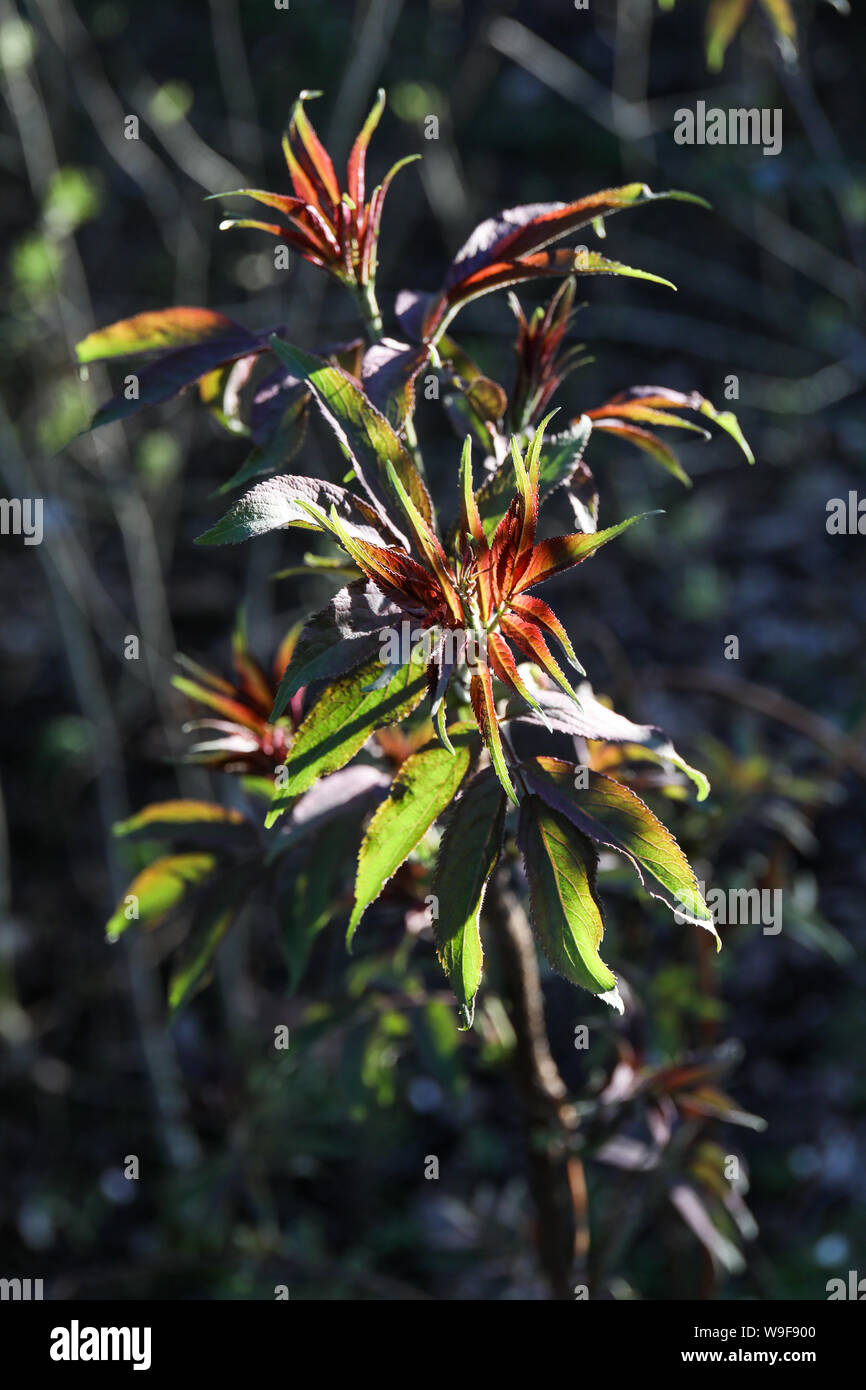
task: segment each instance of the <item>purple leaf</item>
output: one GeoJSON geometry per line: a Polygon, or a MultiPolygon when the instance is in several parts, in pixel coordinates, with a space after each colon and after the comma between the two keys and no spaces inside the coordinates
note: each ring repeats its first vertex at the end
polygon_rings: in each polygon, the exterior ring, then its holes
{"type": "Polygon", "coordinates": [[[426,346],[401,342],[392,338],[384,338],[366,351],[362,365],[362,383],[367,396],[395,428],[399,429],[408,415],[414,410],[414,384],[417,376],[427,362],[429,354],[426,346]]]}
{"type": "Polygon", "coordinates": [[[248,355],[265,352],[267,342],[237,325],[231,334],[174,350],[149,363],[133,374],[128,374],[123,388],[101,406],[94,416],[90,429],[128,417],[146,405],[157,404],[169,400],[198,379],[222,365],[248,355]]]}

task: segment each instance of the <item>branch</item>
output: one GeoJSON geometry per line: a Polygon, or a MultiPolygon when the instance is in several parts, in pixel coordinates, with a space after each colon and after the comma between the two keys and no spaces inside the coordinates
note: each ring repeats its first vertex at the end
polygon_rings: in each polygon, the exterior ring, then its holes
{"type": "Polygon", "coordinates": [[[516,1037],[515,1069],[522,1104],[528,1180],[537,1215],[539,1256],[555,1299],[571,1299],[577,1270],[584,1266],[588,1250],[587,1197],[583,1166],[579,1158],[568,1150],[578,1119],[548,1045],[534,939],[525,911],[507,885],[505,872],[492,878],[485,900],[485,913],[498,944],[504,996],[516,1037]]]}
{"type": "Polygon", "coordinates": [[[691,689],[726,699],[783,724],[809,739],[841,764],[853,770],[862,778],[866,779],[866,747],[837,728],[829,721],[781,693],[768,687],[715,671],[700,669],[661,667],[644,672],[645,683],[668,688],[691,689]]]}

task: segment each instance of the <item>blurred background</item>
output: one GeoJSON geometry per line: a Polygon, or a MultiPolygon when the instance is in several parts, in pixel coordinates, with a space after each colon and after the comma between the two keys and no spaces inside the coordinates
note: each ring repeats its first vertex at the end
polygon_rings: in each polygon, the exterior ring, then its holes
{"type": "MultiPolygon", "coordinates": [[[[827,500],[866,490],[864,14],[796,0],[800,63],[787,65],[756,2],[717,73],[706,68],[703,0],[660,11],[650,0],[488,3],[226,0],[180,6],[165,0],[0,0],[2,259],[0,486],[4,496],[44,498],[43,544],[1,536],[0,1071],[3,1092],[0,1275],[44,1278],[48,1297],[269,1299],[280,1283],[296,1298],[543,1298],[508,1066],[513,1039],[492,978],[472,1032],[463,1034],[428,941],[395,891],[370,917],[351,963],[342,949],[344,914],[321,935],[300,988],[290,997],[277,936],[255,904],[222,947],[213,986],[166,1027],[163,945],[151,938],[107,948],[102,928],[134,866],[109,826],[147,800],[214,792],[204,771],[176,765],[190,706],[169,684],[176,650],[227,674],[235,612],[245,603],[251,648],[266,662],[290,623],[322,603],[327,587],[273,576],[310,546],[290,535],[203,553],[192,542],[226,507],[213,493],[241,465],[245,449],[188,396],[79,438],[111,384],[102,367],[80,380],[72,345],[95,327],[148,308],[203,303],[255,328],[284,323],[289,338],[308,346],[355,336],[351,302],[297,257],[289,275],[274,269],[272,244],[255,231],[217,232],[221,205],[204,197],[244,186],[287,189],[279,140],[300,89],[324,92],[310,111],[331,153],[342,159],[380,84],[390,100],[370,155],[376,177],[407,151],[424,155],[396,181],[384,213],[380,299],[391,327],[397,290],[436,288],[447,261],[481,217],[514,204],[568,198],[635,178],[702,194],[714,210],[667,202],[611,220],[605,253],[674,280],[677,295],[656,285],[590,277],[575,332],[595,360],[571,378],[560,399],[570,416],[635,383],[696,390],[737,412],[758,460],[751,469],[727,435],[681,446],[691,490],[619,440],[594,438],[590,450],[605,523],[647,508],[665,510],[596,558],[555,600],[596,689],[632,718],[662,724],[714,784],[709,801],[673,803],[664,815],[708,884],[783,891],[783,931],[732,925],[719,957],[610,873],[610,964],[626,977],[636,1005],[623,1021],[549,973],[544,980],[551,1048],[591,1127],[615,1076],[713,1050],[729,1109],[697,1117],[690,1153],[700,1210],[642,1171],[632,1118],[587,1162],[597,1297],[824,1299],[826,1281],[866,1267],[866,1075],[863,1071],[866,537],[827,534],[827,500]],[[783,150],[674,143],[674,112],[698,102],[783,110],[783,150]],[[735,1203],[713,1191],[715,1172],[730,1155],[740,1164],[735,1203]],[[288,1023],[293,1045],[274,1059],[273,1027],[288,1023]],[[126,635],[140,635],[141,660],[122,658],[126,635]],[[574,1028],[589,1023],[592,1047],[575,1049],[574,1028]],[[140,140],[123,137],[127,115],[139,116],[140,140]],[[423,1178],[428,1155],[439,1157],[439,1180],[423,1178]]],[[[511,379],[513,320],[500,294],[465,310],[458,337],[493,378],[511,379]]],[[[418,415],[434,492],[450,506],[459,446],[439,405],[429,402],[418,415]]],[[[300,458],[305,472],[340,477],[332,441],[313,428],[300,458]]]]}

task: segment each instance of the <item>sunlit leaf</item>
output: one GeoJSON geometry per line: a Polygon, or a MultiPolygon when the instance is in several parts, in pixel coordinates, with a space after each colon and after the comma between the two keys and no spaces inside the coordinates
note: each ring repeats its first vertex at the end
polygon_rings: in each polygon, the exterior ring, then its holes
{"type": "Polygon", "coordinates": [[[426,689],[426,674],[424,668],[410,662],[400,668],[383,688],[370,688],[384,668],[375,658],[334,681],[321,695],[297,731],[286,763],[284,780],[277,788],[265,825],[271,826],[287,808],[293,799],[320,777],[346,765],[376,729],[404,719],[420,701],[426,689]]]}
{"type": "MultiPolygon", "coordinates": [[[[582,416],[566,433],[547,439],[542,447],[539,464],[539,497],[540,501],[570,480],[579,465],[592,429],[591,420],[582,416]]],[[[476,500],[488,538],[492,535],[505,513],[514,493],[514,477],[510,459],[506,459],[478,490],[476,500]]]]}
{"type": "Polygon", "coordinates": [[[155,861],[134,878],[106,926],[108,940],[116,940],[134,920],[138,925],[148,928],[156,926],[165,916],[187,893],[212,875],[217,865],[214,855],[206,853],[190,853],[166,856],[155,861]]]}
{"type": "Polygon", "coordinates": [[[113,827],[113,835],[118,836],[129,836],[144,831],[153,836],[178,834],[190,830],[238,826],[243,824],[245,819],[242,812],[215,803],[188,799],[175,800],[150,804],[125,821],[116,823],[113,827]]]}
{"type": "Polygon", "coordinates": [[[350,943],[365,910],[420,841],[437,818],[452,802],[468,770],[479,741],[473,725],[449,729],[449,739],[454,752],[434,742],[411,755],[402,765],[387,799],[381,803],[369,825],[360,850],[355,888],[355,902],[348,928],[348,939],[350,943]]]}
{"type": "MultiPolygon", "coordinates": [[[[568,734],[573,737],[628,745],[628,755],[649,757],[661,764],[670,763],[688,776],[696,785],[698,802],[705,800],[711,788],[708,779],[700,770],[688,764],[659,727],[634,723],[597,700],[590,685],[584,681],[577,688],[578,704],[560,692],[541,688],[532,681],[530,692],[539,707],[539,716],[522,709],[518,701],[513,702],[506,711],[506,718],[516,717],[529,722],[541,722],[547,727],[568,734]]],[[[524,668],[524,679],[530,681],[529,668],[524,668]]]]}
{"type": "Polygon", "coordinates": [[[424,345],[404,343],[386,336],[368,349],[364,356],[362,367],[362,383],[368,398],[396,430],[402,428],[408,415],[415,410],[415,379],[428,361],[429,351],[424,345]]]}
{"type": "Polygon", "coordinates": [[[83,364],[140,353],[162,351],[201,344],[213,339],[229,338],[244,331],[238,324],[221,314],[207,309],[182,306],[138,314],[93,332],[76,345],[76,352],[79,363],[83,364]]]}
{"type": "Polygon", "coordinates": [[[258,352],[222,365],[198,379],[199,397],[220,425],[230,433],[243,437],[249,437],[250,429],[242,415],[243,405],[242,392],[258,359],[258,352]]]}
{"type": "Polygon", "coordinates": [[[578,564],[595,553],[600,547],[620,534],[630,526],[650,513],[644,513],[602,530],[590,533],[576,533],[539,542],[533,549],[532,557],[517,586],[519,592],[541,583],[557,574],[578,564]]]}
{"type": "Polygon", "coordinates": [[[754,463],[754,456],[734,414],[729,411],[718,411],[712,403],[697,391],[684,393],[660,386],[634,386],[615,396],[604,404],[586,411],[597,429],[620,434],[632,443],[650,453],[666,468],[688,485],[689,480],[681,468],[675,454],[649,431],[640,427],[642,423],[689,429],[700,428],[675,416],[671,412],[690,410],[714,422],[735,440],[750,464],[754,463]]]}
{"type": "Polygon", "coordinates": [[[518,838],[523,855],[529,886],[532,924],[545,955],[553,968],[573,983],[599,996],[621,1013],[623,1008],[614,976],[598,954],[605,927],[596,887],[597,855],[590,841],[565,817],[536,796],[525,796],[521,802],[518,838]]]}
{"type": "Polygon", "coordinates": [[[647,453],[676,478],[687,487],[691,486],[691,480],[682,467],[676,454],[672,448],[650,431],[637,425],[616,419],[594,419],[594,427],[597,431],[607,433],[623,439],[647,453]]]}
{"type": "Polygon", "coordinates": [[[491,674],[487,665],[482,665],[473,672],[470,683],[470,697],[474,714],[491,759],[495,772],[509,799],[513,804],[517,804],[517,797],[506,761],[493,692],[491,674]]]}
{"type": "Polygon", "coordinates": [[[643,182],[599,191],[570,203],[529,204],[509,209],[479,224],[456,256],[445,278],[446,287],[462,281],[493,261],[512,260],[539,251],[554,241],[582,228],[598,218],[651,201],[674,199],[707,206],[704,200],[694,195],[674,190],[654,194],[643,182]]]}
{"type": "Polygon", "coordinates": [[[274,352],[294,374],[308,383],[323,414],[333,430],[346,456],[352,464],[362,485],[373,489],[373,495],[393,496],[387,469],[388,462],[429,525],[433,519],[433,506],[425,485],[406,449],[384,417],[367,398],[358,382],[344,371],[274,337],[270,341],[274,352]]]}
{"type": "Polygon", "coordinates": [[[234,325],[230,333],[175,350],[148,362],[133,373],[128,373],[122,388],[98,409],[89,428],[94,428],[126,418],[145,406],[166,402],[216,368],[241,358],[261,353],[265,350],[264,345],[246,330],[234,325]]]}
{"type": "Polygon", "coordinates": [[[624,785],[605,775],[555,758],[544,756],[529,760],[523,770],[527,786],[595,842],[624,854],[632,864],[647,892],[664,902],[683,919],[704,927],[712,933],[720,946],[712,915],[703,898],[695,875],[674,837],[637,795],[624,785]]]}

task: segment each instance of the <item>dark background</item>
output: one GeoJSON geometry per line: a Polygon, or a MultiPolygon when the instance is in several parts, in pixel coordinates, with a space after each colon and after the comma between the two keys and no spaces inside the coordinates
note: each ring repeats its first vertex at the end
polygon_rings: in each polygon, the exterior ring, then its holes
{"type": "MultiPolygon", "coordinates": [[[[307,547],[293,538],[201,553],[191,542],[225,507],[210,493],[240,465],[244,450],[187,399],[74,440],[109,386],[102,368],[79,381],[72,344],[95,326],[169,303],[208,304],[256,328],[278,323],[307,346],[352,335],[351,304],[302,263],[281,278],[259,233],[217,231],[221,207],[203,196],[241,186],[287,187],[278,140],[299,89],[323,89],[310,111],[331,151],[342,158],[380,83],[390,100],[370,156],[377,176],[407,150],[425,156],[395,182],[383,223],[381,297],[387,320],[398,288],[435,288],[447,259],[478,220],[506,205],[571,197],[633,178],[703,194],[714,211],[666,203],[610,221],[607,254],[673,279],[679,289],[589,278],[576,332],[596,357],[562,393],[570,415],[635,382],[700,390],[723,407],[725,377],[739,377],[738,413],[759,461],[751,470],[727,436],[682,445],[690,492],[645,457],[603,438],[591,444],[605,522],[652,507],[666,510],[597,558],[554,598],[595,685],[631,717],[662,723],[715,784],[709,802],[669,808],[667,819],[709,883],[783,888],[785,925],[779,937],[737,925],[710,967],[690,932],[626,893],[614,910],[610,958],[641,1002],[623,1024],[552,976],[545,977],[551,1045],[577,1095],[597,1093],[626,1044],[649,1064],[722,1039],[740,1040],[744,1055],[725,1086],[767,1129],[714,1127],[713,1140],[747,1166],[756,1234],[740,1271],[715,1270],[676,1213],[646,1204],[603,1289],[606,1296],[824,1299],[826,1280],[865,1266],[863,1025],[864,536],[828,536],[826,501],[865,487],[863,16],[798,2],[802,67],[786,71],[756,6],[717,77],[704,66],[702,2],[660,14],[645,0],[514,4],[293,2],[285,13],[264,0],[194,4],[0,0],[2,279],[0,466],[4,495],[45,498],[43,546],[0,537],[2,792],[0,934],[0,1073],[3,1085],[0,1275],[42,1277],[53,1297],[266,1298],[282,1283],[298,1298],[513,1298],[541,1296],[496,993],[474,1032],[461,1035],[428,941],[402,935],[383,906],[347,968],[340,922],[325,932],[300,995],[287,1001],[278,949],[256,910],[225,944],[214,985],[167,1031],[163,1016],[163,951],[149,942],[107,948],[101,929],[131,868],[107,833],[113,820],[157,796],[209,793],[205,774],[169,764],[188,706],[168,685],[175,649],[225,671],[236,606],[245,599],[253,647],[267,659],[287,625],[323,597],[315,585],[269,578],[307,547]],[[672,113],[702,97],[711,104],[783,108],[783,151],[676,146],[672,113]],[[274,1062],[273,1026],[283,1020],[299,1031],[290,1053],[274,1062]],[[589,1055],[570,1046],[579,1021],[592,1025],[589,1055]],[[142,660],[122,660],[126,634],[142,635],[142,660]],[[122,139],[126,114],[140,115],[140,142],[122,139]],[[439,1183],[422,1179],[427,1154],[440,1157],[439,1183]],[[440,140],[424,140],[423,118],[439,115],[440,140]],[[122,1177],[128,1154],[140,1156],[139,1182],[122,1177]],[[739,662],[723,659],[727,635],[739,636],[739,662]]],[[[494,377],[509,378],[512,320],[501,295],[466,310],[459,337],[494,377]]],[[[435,492],[450,506],[459,445],[432,404],[419,415],[435,492]]],[[[315,430],[302,457],[305,471],[339,476],[333,444],[315,430]]],[[[589,1165],[593,1209],[602,1219],[618,1199],[607,1169],[589,1165]]]]}

